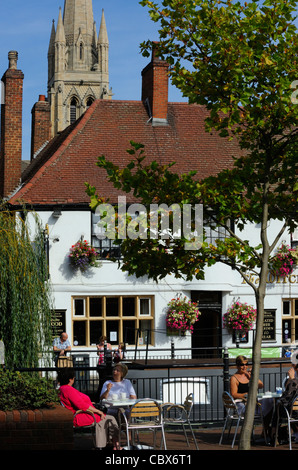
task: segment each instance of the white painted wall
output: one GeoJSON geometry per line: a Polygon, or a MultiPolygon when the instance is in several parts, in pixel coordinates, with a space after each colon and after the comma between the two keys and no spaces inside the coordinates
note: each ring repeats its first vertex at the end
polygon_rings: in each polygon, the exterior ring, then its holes
{"type": "MultiPolygon", "coordinates": [[[[240,297],[241,301],[255,305],[254,293],[251,287],[244,283],[238,272],[220,263],[205,270],[205,281],[198,281],[186,282],[170,276],[158,284],[148,279],[137,279],[133,276],[129,276],[118,269],[118,264],[103,260],[101,268],[91,268],[85,273],[75,272],[69,263],[68,256],[70,247],[82,237],[91,242],[91,213],[87,211],[63,211],[61,217],[54,219],[52,211],[40,211],[39,215],[43,226],[49,225],[49,235],[50,273],[56,309],[65,309],[67,313],[67,330],[71,339],[72,334],[71,313],[71,299],[72,295],[107,294],[149,294],[155,296],[155,329],[165,330],[165,309],[167,304],[177,293],[181,292],[185,295],[190,295],[191,290],[214,291],[222,291],[223,295],[222,300],[224,313],[234,299],[240,297]]],[[[276,344],[281,344],[281,299],[287,297],[298,297],[298,270],[296,270],[288,281],[269,282],[265,304],[265,308],[277,308],[276,318],[277,338],[276,344]]],[[[241,238],[248,239],[256,246],[260,243],[260,234],[258,225],[249,224],[244,232],[239,233],[241,238]]],[[[170,348],[171,337],[155,333],[155,348],[170,348]]],[[[191,347],[191,337],[187,335],[183,338],[173,337],[176,347],[191,347]]],[[[269,228],[269,238],[271,243],[282,224],[277,221],[271,221],[269,228]]],[[[229,346],[233,345],[230,337],[223,331],[224,345],[229,346]]],[[[290,245],[290,239],[287,233],[283,239],[290,245]]]]}

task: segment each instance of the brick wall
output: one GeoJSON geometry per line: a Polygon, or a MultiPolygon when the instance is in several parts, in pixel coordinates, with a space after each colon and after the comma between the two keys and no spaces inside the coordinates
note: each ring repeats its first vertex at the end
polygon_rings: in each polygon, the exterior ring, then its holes
{"type": "Polygon", "coordinates": [[[73,415],[71,411],[67,410],[61,406],[58,405],[50,409],[28,410],[15,410],[7,412],[0,411],[0,450],[73,450],[73,415]]]}

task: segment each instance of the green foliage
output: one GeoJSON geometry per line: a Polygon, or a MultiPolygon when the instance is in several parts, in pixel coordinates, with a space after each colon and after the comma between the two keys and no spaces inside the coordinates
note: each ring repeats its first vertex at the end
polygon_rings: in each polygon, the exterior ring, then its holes
{"type": "MultiPolygon", "coordinates": [[[[200,182],[201,199],[205,207],[211,207],[215,212],[214,225],[227,228],[228,214],[235,219],[235,231],[223,242],[216,240],[216,246],[202,246],[209,263],[213,252],[214,262],[223,261],[235,266],[254,290],[258,312],[253,352],[253,374],[240,441],[240,450],[249,449],[251,437],[257,392],[257,383],[260,366],[266,284],[270,255],[287,229],[292,231],[297,223],[298,121],[298,108],[293,97],[293,90],[297,77],[298,38],[295,22],[298,2],[294,0],[254,0],[246,2],[227,0],[142,0],[140,4],[147,7],[153,21],[159,23],[159,44],[155,45],[156,53],[170,64],[170,76],[173,82],[192,103],[204,105],[210,112],[205,124],[207,131],[215,130],[224,138],[238,138],[239,152],[235,157],[235,168],[200,182]],[[247,222],[259,224],[260,246],[254,247],[240,237],[241,231],[247,222]],[[279,232],[270,234],[274,242],[269,243],[268,229],[271,218],[285,222],[279,232]],[[259,276],[258,286],[254,286],[246,276],[246,270],[255,269],[259,276]]],[[[148,55],[152,48],[152,40],[141,45],[144,54],[148,55]]]]}
{"type": "Polygon", "coordinates": [[[45,251],[45,235],[37,217],[34,213],[19,212],[12,212],[3,206],[0,215],[0,336],[5,346],[5,363],[8,368],[25,367],[33,367],[37,365],[40,353],[51,344],[51,300],[50,285],[48,281],[48,266],[45,251]],[[35,227],[35,232],[32,236],[25,220],[30,218],[31,226],[35,227]]]}
{"type": "MultiPolygon", "coordinates": [[[[287,0],[281,2],[267,1],[234,2],[230,0],[167,0],[155,2],[148,0],[142,0],[140,4],[148,7],[152,20],[160,25],[158,54],[171,64],[170,73],[172,81],[192,102],[202,104],[210,110],[210,115],[206,123],[207,129],[216,128],[222,136],[237,135],[243,148],[254,148],[256,143],[265,150],[268,145],[265,137],[268,133],[283,136],[284,129],[297,125],[298,109],[291,102],[291,85],[297,78],[297,61],[298,45],[297,32],[294,20],[297,9],[297,1],[287,0]]],[[[148,55],[152,47],[152,41],[146,41],[141,46],[144,54],[148,55]]]]}
{"type": "Polygon", "coordinates": [[[1,392],[0,397],[0,410],[5,411],[16,409],[33,409],[46,408],[50,407],[55,403],[59,403],[57,392],[53,386],[53,382],[44,378],[42,378],[35,374],[23,372],[23,373],[0,369],[0,388],[1,392]]]}

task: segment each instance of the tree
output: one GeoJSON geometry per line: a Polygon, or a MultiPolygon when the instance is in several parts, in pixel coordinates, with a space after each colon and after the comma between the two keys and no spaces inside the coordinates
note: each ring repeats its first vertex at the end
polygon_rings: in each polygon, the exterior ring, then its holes
{"type": "MultiPolygon", "coordinates": [[[[240,440],[240,449],[249,449],[260,369],[266,283],[271,256],[286,230],[293,231],[297,220],[297,196],[294,192],[297,187],[297,126],[298,112],[293,89],[297,71],[298,40],[293,16],[298,3],[292,0],[237,3],[218,0],[165,0],[158,2],[143,0],[140,5],[148,6],[152,20],[160,24],[158,44],[154,44],[160,57],[169,62],[171,82],[180,89],[190,102],[202,104],[210,111],[206,123],[206,131],[215,130],[224,138],[239,141],[239,152],[234,167],[204,180],[193,174],[178,175],[172,171],[172,164],[162,168],[155,162],[144,165],[144,147],[134,143],[130,152],[135,158],[123,169],[117,167],[103,157],[99,158],[98,165],[106,169],[108,177],[118,189],[130,192],[144,204],[158,203],[203,204],[205,208],[211,208],[210,217],[214,226],[224,227],[229,235],[224,241],[217,240],[216,245],[207,245],[206,240],[198,251],[185,251],[183,238],[178,240],[174,237],[162,243],[155,238],[124,240],[121,246],[123,257],[122,269],[138,276],[145,275],[157,279],[171,273],[189,278],[204,278],[204,266],[220,262],[225,263],[237,270],[254,291],[257,310],[256,336],[253,351],[253,371],[245,418],[240,440]],[[240,235],[247,223],[260,224],[260,244],[254,247],[240,235]],[[270,219],[282,221],[282,227],[270,244],[268,238],[268,223],[270,219]],[[248,271],[255,271],[259,278],[257,286],[250,281],[248,271]],[[236,222],[233,231],[228,222],[231,218],[236,222]]],[[[88,190],[93,208],[101,202],[94,189],[89,186],[88,190]]],[[[153,45],[150,40],[142,44],[143,54],[148,55],[153,45]]]]}
{"type": "Polygon", "coordinates": [[[51,344],[51,313],[52,309],[50,287],[48,280],[48,266],[45,247],[45,235],[37,217],[33,212],[29,214],[24,211],[18,212],[12,212],[6,207],[2,206],[0,212],[0,338],[3,342],[5,347],[5,366],[11,369],[21,367],[36,367],[41,353],[51,344]],[[31,224],[35,225],[35,233],[30,234],[28,219],[31,215],[31,224]]]}

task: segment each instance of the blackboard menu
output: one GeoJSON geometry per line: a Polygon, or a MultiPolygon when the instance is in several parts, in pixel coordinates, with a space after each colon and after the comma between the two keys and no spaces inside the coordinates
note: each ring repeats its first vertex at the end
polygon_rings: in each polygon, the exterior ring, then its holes
{"type": "Polygon", "coordinates": [[[56,310],[52,312],[51,322],[52,334],[53,339],[60,336],[66,329],[66,310],[56,310]]]}
{"type": "Polygon", "coordinates": [[[276,340],[276,310],[267,310],[267,308],[264,312],[264,316],[263,335],[263,341],[272,341],[276,340]]]}

